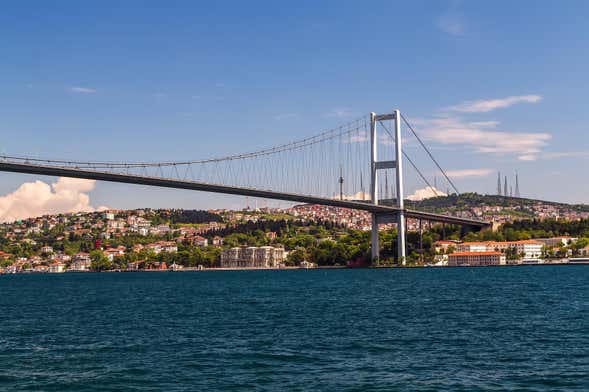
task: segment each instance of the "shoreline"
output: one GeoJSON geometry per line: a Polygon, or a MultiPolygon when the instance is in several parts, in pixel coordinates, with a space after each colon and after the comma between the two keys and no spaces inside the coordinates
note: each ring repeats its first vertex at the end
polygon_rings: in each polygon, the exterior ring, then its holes
{"type": "Polygon", "coordinates": [[[293,267],[271,268],[256,268],[252,267],[230,268],[187,268],[175,270],[160,270],[156,269],[134,270],[119,270],[97,271],[75,271],[47,272],[27,271],[12,273],[0,273],[0,275],[27,275],[31,274],[38,275],[52,274],[50,275],[63,274],[109,273],[132,273],[136,272],[141,273],[168,272],[201,272],[224,271],[282,271],[305,270],[334,270],[379,269],[407,269],[424,268],[422,269],[471,268],[500,267],[525,267],[530,266],[534,267],[551,266],[562,266],[589,265],[589,260],[571,261],[552,263],[527,263],[499,265],[481,265],[477,266],[473,265],[451,266],[428,266],[424,265],[410,266],[378,266],[358,267],[336,266],[321,266],[310,268],[293,267]]]}

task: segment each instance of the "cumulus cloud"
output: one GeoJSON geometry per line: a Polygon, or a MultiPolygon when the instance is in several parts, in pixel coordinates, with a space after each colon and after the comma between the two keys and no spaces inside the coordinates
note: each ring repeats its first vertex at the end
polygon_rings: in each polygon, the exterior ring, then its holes
{"type": "Polygon", "coordinates": [[[480,177],[484,177],[489,175],[494,172],[492,169],[484,168],[479,169],[473,169],[451,170],[446,172],[448,177],[455,178],[459,178],[480,177]]]}
{"type": "Polygon", "coordinates": [[[4,196],[0,196],[0,222],[9,222],[22,219],[50,214],[73,212],[89,212],[106,209],[106,207],[100,207],[96,209],[90,205],[90,199],[88,193],[94,189],[96,181],[92,180],[77,179],[60,177],[57,182],[50,184],[38,180],[34,182],[28,182],[23,184],[15,191],[4,196]]]}
{"type": "MultiPolygon", "coordinates": [[[[365,192],[360,191],[356,193],[351,195],[343,195],[343,199],[346,200],[363,200],[367,201],[372,199],[370,194],[365,192]]],[[[340,195],[336,195],[335,194],[334,199],[340,199],[340,195]]]]}
{"type": "Polygon", "coordinates": [[[542,96],[538,95],[524,95],[520,96],[511,96],[503,98],[482,100],[467,101],[451,107],[447,108],[447,110],[470,113],[478,113],[489,112],[497,109],[504,108],[520,103],[537,103],[542,100],[542,96]]]}
{"type": "Polygon", "coordinates": [[[92,88],[76,86],[74,86],[67,89],[71,92],[75,93],[88,94],[92,94],[97,92],[97,90],[92,88]]]}
{"type": "Polygon", "coordinates": [[[417,189],[413,194],[406,197],[408,200],[415,201],[419,201],[430,198],[436,197],[447,196],[447,194],[439,190],[434,187],[427,186],[427,187],[421,189],[417,189]]]}
{"type": "Polygon", "coordinates": [[[493,154],[516,154],[520,160],[535,160],[551,138],[549,133],[520,133],[496,130],[498,122],[494,121],[478,122],[471,122],[465,121],[458,117],[439,117],[431,119],[414,119],[413,123],[419,126],[422,134],[428,140],[445,145],[457,145],[468,146],[477,152],[493,154]]]}

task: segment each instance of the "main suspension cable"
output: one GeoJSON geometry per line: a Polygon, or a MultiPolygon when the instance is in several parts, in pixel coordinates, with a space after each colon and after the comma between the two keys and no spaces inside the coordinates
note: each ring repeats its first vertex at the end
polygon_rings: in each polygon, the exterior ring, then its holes
{"type": "Polygon", "coordinates": [[[401,114],[402,119],[411,131],[418,141],[422,147],[424,149],[431,159],[436,165],[448,182],[452,187],[457,194],[461,194],[460,193],[457,188],[451,180],[444,170],[424,143],[413,128],[406,118],[401,114]]]}
{"type": "MultiPolygon", "coordinates": [[[[438,192],[430,183],[423,174],[418,168],[411,158],[410,158],[404,150],[402,150],[402,154],[416,171],[423,181],[427,184],[429,188],[433,190],[436,196],[440,196],[438,192]]],[[[394,141],[396,142],[396,139],[386,125],[381,121],[378,121],[381,125],[393,140],[394,141]]]]}

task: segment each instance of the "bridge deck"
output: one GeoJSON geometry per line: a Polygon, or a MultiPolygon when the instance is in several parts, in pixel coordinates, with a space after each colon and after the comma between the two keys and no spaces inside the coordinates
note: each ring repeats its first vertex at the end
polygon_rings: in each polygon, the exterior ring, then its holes
{"type": "MultiPolygon", "coordinates": [[[[183,180],[114,173],[57,166],[7,162],[0,162],[0,171],[53,176],[58,176],[151,186],[190,190],[264,198],[294,202],[316,204],[360,210],[386,215],[399,213],[399,208],[391,206],[376,205],[360,201],[339,200],[291,193],[285,193],[249,188],[222,185],[183,180]]],[[[490,223],[482,221],[455,217],[431,213],[405,209],[405,217],[445,223],[463,225],[478,228],[488,227],[490,223]]]]}

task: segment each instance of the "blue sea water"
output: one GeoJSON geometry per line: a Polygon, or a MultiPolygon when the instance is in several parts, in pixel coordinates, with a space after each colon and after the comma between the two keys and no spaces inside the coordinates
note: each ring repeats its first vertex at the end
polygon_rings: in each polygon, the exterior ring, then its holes
{"type": "Polygon", "coordinates": [[[20,275],[0,275],[0,391],[227,391],[274,390],[377,391],[474,391],[481,390],[556,391],[589,390],[589,266],[426,269],[235,271],[20,275]]]}

